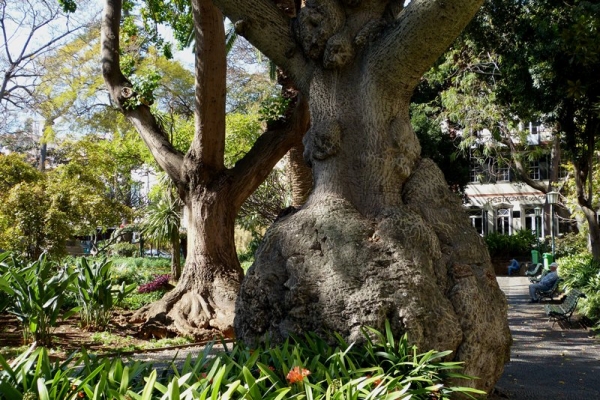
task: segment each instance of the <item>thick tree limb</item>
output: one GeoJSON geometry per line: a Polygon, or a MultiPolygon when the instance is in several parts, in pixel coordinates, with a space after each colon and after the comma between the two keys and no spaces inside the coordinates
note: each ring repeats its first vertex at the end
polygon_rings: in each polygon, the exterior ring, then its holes
{"type": "Polygon", "coordinates": [[[548,193],[552,189],[541,181],[537,181],[530,178],[527,170],[519,158],[514,156],[518,153],[516,146],[512,138],[509,137],[503,142],[508,145],[511,151],[513,164],[514,162],[515,169],[519,175],[521,180],[534,189],[538,190],[544,193],[548,193]]]}
{"type": "Polygon", "coordinates": [[[290,18],[270,0],[215,0],[213,1],[233,23],[238,33],[243,36],[278,66],[287,72],[293,79],[296,84],[303,92],[307,93],[308,85],[314,66],[305,58],[301,49],[295,41],[292,34],[290,18]]]}
{"type": "Polygon", "coordinates": [[[225,37],[222,13],[212,4],[211,0],[192,0],[192,10],[194,22],[195,46],[196,59],[195,64],[195,136],[187,157],[193,159],[195,164],[200,164],[213,171],[221,171],[224,167],[225,131],[226,67],[225,37]]]}
{"type": "Polygon", "coordinates": [[[260,136],[250,151],[240,160],[236,164],[231,172],[233,176],[231,199],[237,210],[250,194],[264,181],[275,165],[296,142],[298,137],[302,137],[308,128],[309,114],[307,101],[300,95],[291,120],[281,128],[267,131],[260,136]]]}
{"type": "Polygon", "coordinates": [[[119,64],[119,37],[122,0],[106,0],[103,13],[101,36],[102,74],[112,98],[125,115],[135,127],[146,144],[157,162],[170,177],[178,184],[182,182],[181,171],[184,156],[174,148],[150,111],[149,107],[142,105],[127,110],[124,103],[135,94],[131,88],[131,84],[121,72],[119,64]]]}
{"type": "Polygon", "coordinates": [[[400,88],[400,95],[410,96],[423,75],[454,40],[472,18],[482,4],[484,0],[412,0],[400,14],[396,25],[376,44],[369,61],[371,71],[376,75],[374,79],[382,79],[381,86],[396,91],[400,88]],[[384,74],[378,73],[385,70],[384,74]]]}

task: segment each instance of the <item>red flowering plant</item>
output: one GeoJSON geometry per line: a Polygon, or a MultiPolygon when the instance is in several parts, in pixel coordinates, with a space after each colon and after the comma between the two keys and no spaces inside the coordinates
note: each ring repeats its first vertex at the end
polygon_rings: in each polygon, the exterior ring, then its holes
{"type": "Polygon", "coordinates": [[[300,382],[306,377],[310,375],[311,373],[308,369],[302,368],[298,366],[295,366],[290,370],[286,376],[286,380],[290,383],[288,384],[294,384],[300,382]]]}
{"type": "Polygon", "coordinates": [[[163,275],[156,275],[154,280],[145,284],[138,286],[138,293],[146,293],[169,288],[169,284],[170,274],[165,274],[163,275]]]}

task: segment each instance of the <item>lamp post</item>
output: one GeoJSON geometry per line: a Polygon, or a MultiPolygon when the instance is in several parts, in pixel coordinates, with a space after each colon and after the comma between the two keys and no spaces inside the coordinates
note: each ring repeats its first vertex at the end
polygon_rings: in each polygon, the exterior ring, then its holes
{"type": "Polygon", "coordinates": [[[536,238],[537,244],[538,258],[540,255],[540,239],[539,241],[540,235],[540,227],[539,220],[542,214],[542,209],[539,205],[534,208],[535,216],[535,222],[536,238]]]}
{"type": "Polygon", "coordinates": [[[487,236],[489,232],[489,212],[494,210],[493,209],[493,208],[489,202],[488,202],[484,204],[483,209],[484,220],[483,223],[483,232],[484,236],[487,236]]]}
{"type": "Polygon", "coordinates": [[[555,239],[554,216],[554,206],[558,201],[559,193],[557,192],[552,191],[547,193],[547,200],[550,205],[551,228],[552,250],[552,254],[554,260],[555,254],[555,239]]]}

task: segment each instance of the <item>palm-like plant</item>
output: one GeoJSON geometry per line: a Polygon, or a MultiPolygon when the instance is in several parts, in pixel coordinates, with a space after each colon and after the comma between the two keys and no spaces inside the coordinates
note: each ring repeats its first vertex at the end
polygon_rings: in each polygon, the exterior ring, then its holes
{"type": "Polygon", "coordinates": [[[145,237],[158,242],[167,241],[170,245],[172,249],[171,268],[171,276],[173,280],[178,280],[181,274],[180,255],[180,235],[182,202],[174,195],[171,188],[167,188],[161,192],[157,200],[149,204],[146,208],[146,214],[142,224],[142,233],[145,237]]]}

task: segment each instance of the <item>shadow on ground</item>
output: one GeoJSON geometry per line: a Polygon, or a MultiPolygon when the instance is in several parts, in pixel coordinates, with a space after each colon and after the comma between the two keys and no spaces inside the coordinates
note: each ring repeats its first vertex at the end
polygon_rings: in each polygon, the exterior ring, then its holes
{"type": "MultiPolygon", "coordinates": [[[[507,297],[509,306],[508,315],[511,332],[513,336],[513,345],[511,349],[511,357],[491,399],[541,400],[556,399],[582,400],[587,399],[600,399],[600,343],[576,314],[571,325],[549,321],[544,311],[545,302],[529,304],[528,287],[529,281],[523,276],[508,277],[500,276],[497,281],[507,297]]],[[[556,299],[551,302],[558,303],[561,299],[556,299]]]]}

